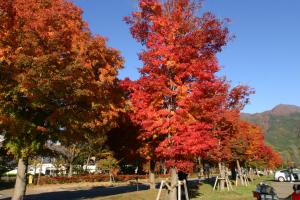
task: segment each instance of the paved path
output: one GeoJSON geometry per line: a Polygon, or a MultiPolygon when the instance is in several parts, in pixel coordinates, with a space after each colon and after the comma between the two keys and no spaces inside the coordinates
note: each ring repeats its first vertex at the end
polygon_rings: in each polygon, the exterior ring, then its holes
{"type": "MultiPolygon", "coordinates": [[[[27,191],[26,196],[23,200],[71,200],[88,199],[97,197],[113,195],[131,192],[137,191],[137,185],[121,185],[112,187],[108,186],[99,186],[95,185],[82,186],[70,185],[56,185],[58,186],[53,185],[49,187],[45,186],[37,187],[29,187],[27,191]]],[[[10,189],[8,190],[4,190],[0,191],[0,200],[10,200],[14,190],[10,189]]],[[[139,190],[145,190],[149,188],[147,185],[141,184],[138,187],[139,190]]]]}
{"type": "MultiPolygon", "coordinates": [[[[105,185],[100,185],[96,183],[86,183],[80,184],[75,184],[53,185],[28,187],[26,198],[23,200],[65,200],[65,199],[69,200],[90,199],[97,197],[101,197],[131,192],[135,192],[137,189],[137,185],[119,185],[112,187],[105,185]]],[[[284,200],[290,195],[292,194],[293,190],[292,188],[294,183],[284,182],[285,183],[277,182],[271,182],[270,184],[273,186],[280,199],[284,200]]],[[[13,190],[9,189],[0,191],[0,200],[10,200],[13,190]]],[[[148,186],[144,184],[140,184],[138,190],[147,190],[148,186]]],[[[300,182],[297,183],[300,184],[300,182]]]]}
{"type": "MultiPolygon", "coordinates": [[[[271,184],[274,188],[280,199],[285,199],[290,195],[293,193],[293,189],[292,188],[295,183],[285,182],[272,182],[271,184]]],[[[297,184],[300,184],[300,182],[297,182],[297,184]]]]}

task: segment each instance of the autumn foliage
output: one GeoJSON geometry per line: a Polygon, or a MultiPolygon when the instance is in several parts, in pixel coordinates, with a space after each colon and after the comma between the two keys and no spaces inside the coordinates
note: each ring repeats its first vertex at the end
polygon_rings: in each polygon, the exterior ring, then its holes
{"type": "Polygon", "coordinates": [[[84,130],[89,130],[93,132],[104,132],[117,124],[115,120],[120,110],[121,95],[117,85],[116,77],[118,70],[122,67],[123,61],[118,51],[111,48],[107,48],[105,39],[99,36],[92,36],[81,16],[82,11],[71,3],[63,0],[32,0],[28,1],[20,0],[11,1],[1,0],[0,5],[1,10],[0,51],[1,76],[0,97],[1,107],[0,111],[2,122],[8,122],[2,124],[6,126],[6,137],[22,146],[22,141],[17,141],[20,135],[29,135],[25,140],[40,142],[34,138],[43,137],[47,139],[58,137],[55,133],[64,131],[68,138],[81,137],[84,130]]]}
{"type": "Polygon", "coordinates": [[[268,168],[273,169],[281,165],[281,159],[278,153],[269,146],[265,144],[264,135],[262,128],[257,125],[252,124],[248,122],[240,120],[240,116],[238,114],[232,122],[231,120],[231,127],[228,131],[230,137],[226,137],[221,140],[219,148],[210,150],[210,156],[216,156],[214,157],[209,157],[214,160],[228,162],[234,162],[238,160],[241,164],[253,167],[264,167],[268,168]],[[221,157],[220,152],[224,152],[221,157]]]}
{"type": "Polygon", "coordinates": [[[240,112],[249,101],[249,95],[254,92],[247,86],[232,86],[226,78],[218,76],[220,66],[216,56],[232,38],[226,26],[228,21],[221,21],[209,12],[199,16],[195,13],[201,8],[200,1],[184,0],[139,0],[139,10],[125,18],[133,37],[144,46],[144,50],[138,55],[143,64],[140,70],[141,77],[135,81],[127,79],[121,81],[122,91],[117,78],[118,71],[124,64],[119,52],[115,49],[107,47],[106,40],[100,36],[91,34],[87,24],[82,18],[82,11],[70,1],[62,0],[0,0],[0,133],[5,135],[4,147],[20,161],[26,161],[31,156],[38,155],[48,141],[59,141],[66,147],[72,147],[85,142],[98,146],[104,144],[107,134],[111,133],[108,143],[119,156],[131,161],[135,159],[137,148],[144,159],[164,161],[167,167],[175,168],[189,172],[193,167],[195,158],[200,157],[217,162],[231,162],[235,160],[255,165],[262,165],[272,168],[280,164],[280,156],[264,143],[263,133],[259,127],[240,120],[240,112]],[[114,143],[120,136],[131,141],[119,141],[114,143]]]}
{"type": "Polygon", "coordinates": [[[37,154],[43,147],[46,141],[61,141],[67,145],[75,141],[83,141],[89,135],[105,134],[109,130],[117,125],[115,120],[122,109],[122,94],[118,87],[117,72],[123,65],[123,60],[117,50],[106,47],[106,40],[100,36],[93,36],[90,32],[87,25],[82,19],[82,11],[71,2],[63,0],[0,0],[0,105],[0,123],[1,133],[5,133],[5,145],[13,155],[22,160],[26,161],[28,157],[37,154]]]}
{"type": "Polygon", "coordinates": [[[192,159],[196,156],[206,156],[209,149],[216,147],[223,131],[219,127],[226,114],[232,112],[238,112],[248,100],[247,96],[252,92],[246,86],[240,86],[230,89],[230,85],[224,78],[220,78],[216,74],[220,69],[217,60],[216,55],[228,41],[230,37],[224,22],[220,21],[210,13],[206,13],[201,17],[193,15],[199,7],[198,3],[185,0],[172,0],[164,2],[156,0],[141,0],[139,6],[141,11],[132,13],[132,17],[126,17],[125,20],[130,26],[131,33],[135,39],[145,45],[146,50],[139,54],[144,66],[140,69],[141,77],[138,81],[125,80],[122,85],[127,88],[130,101],[133,109],[132,116],[133,121],[140,125],[142,129],[139,139],[144,143],[143,154],[150,159],[156,156],[164,159],[168,165],[187,170],[192,167],[192,159]]]}

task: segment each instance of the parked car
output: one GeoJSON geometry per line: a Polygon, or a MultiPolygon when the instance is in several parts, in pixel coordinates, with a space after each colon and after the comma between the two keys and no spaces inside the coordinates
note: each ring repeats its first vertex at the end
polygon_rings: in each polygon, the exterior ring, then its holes
{"type": "MultiPolygon", "coordinates": [[[[276,171],[274,177],[275,180],[280,182],[289,181],[290,177],[289,174],[288,169],[281,169],[283,170],[276,171]]],[[[293,169],[293,177],[292,181],[300,181],[300,170],[298,169],[293,169]]]]}

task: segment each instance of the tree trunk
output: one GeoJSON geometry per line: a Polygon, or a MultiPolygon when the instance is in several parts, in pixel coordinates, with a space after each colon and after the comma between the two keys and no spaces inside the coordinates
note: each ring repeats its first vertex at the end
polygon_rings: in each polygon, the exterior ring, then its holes
{"type": "Polygon", "coordinates": [[[255,174],[256,172],[257,177],[259,177],[259,174],[257,166],[255,169],[255,174]]]}
{"type": "Polygon", "coordinates": [[[197,173],[198,177],[198,178],[200,182],[200,178],[203,177],[203,169],[200,155],[197,159],[198,163],[198,175],[197,173]]]}
{"type": "Polygon", "coordinates": [[[113,183],[113,181],[111,169],[109,171],[109,177],[110,179],[109,180],[111,186],[113,183]]]}
{"type": "Polygon", "coordinates": [[[42,170],[43,162],[43,157],[42,157],[40,165],[38,177],[37,181],[37,185],[39,185],[40,181],[41,174],[42,170]]]}
{"type": "Polygon", "coordinates": [[[222,192],[225,188],[225,170],[223,165],[220,161],[218,164],[219,165],[220,177],[221,178],[220,183],[220,189],[222,192]]]}
{"type": "Polygon", "coordinates": [[[176,190],[177,186],[176,188],[178,181],[178,179],[176,169],[177,168],[174,167],[170,168],[170,174],[171,186],[172,190],[168,191],[168,200],[177,200],[177,188],[176,190]]]}
{"type": "Polygon", "coordinates": [[[68,177],[72,177],[73,173],[73,165],[71,161],[69,167],[68,177]]]}
{"type": "Polygon", "coordinates": [[[249,173],[249,177],[252,182],[253,180],[253,170],[250,166],[249,173]]]}
{"type": "Polygon", "coordinates": [[[27,182],[26,181],[27,165],[23,159],[21,157],[18,161],[18,166],[16,179],[14,191],[13,195],[12,200],[23,200],[23,199],[25,195],[27,182]]]}
{"type": "Polygon", "coordinates": [[[76,146],[74,145],[71,152],[70,161],[68,177],[72,177],[73,173],[73,164],[72,164],[74,160],[75,154],[75,150],[76,146]]]}
{"type": "Polygon", "coordinates": [[[149,179],[150,189],[155,189],[155,161],[151,160],[149,162],[150,167],[149,165],[149,179]]]}
{"type": "Polygon", "coordinates": [[[89,154],[87,160],[85,170],[86,172],[89,164],[91,154],[89,154]]]}
{"type": "Polygon", "coordinates": [[[243,184],[244,186],[244,181],[242,175],[242,171],[240,165],[239,160],[236,160],[237,167],[240,180],[242,186],[243,184]]]}
{"type": "Polygon", "coordinates": [[[163,174],[166,175],[167,173],[167,169],[165,165],[164,164],[163,170],[163,174]]]}
{"type": "Polygon", "coordinates": [[[35,164],[34,167],[34,171],[33,175],[35,178],[37,168],[37,164],[35,164]]]}

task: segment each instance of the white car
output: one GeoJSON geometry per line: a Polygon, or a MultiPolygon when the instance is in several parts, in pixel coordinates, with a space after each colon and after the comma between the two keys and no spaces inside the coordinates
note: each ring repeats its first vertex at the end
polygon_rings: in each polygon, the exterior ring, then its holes
{"type": "MultiPolygon", "coordinates": [[[[283,170],[276,171],[274,177],[275,180],[280,182],[289,181],[290,181],[290,177],[289,173],[287,169],[281,169],[283,170]]],[[[293,171],[292,181],[299,181],[300,175],[300,170],[294,168],[293,171]]]]}

